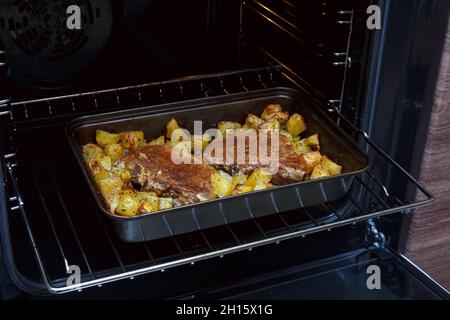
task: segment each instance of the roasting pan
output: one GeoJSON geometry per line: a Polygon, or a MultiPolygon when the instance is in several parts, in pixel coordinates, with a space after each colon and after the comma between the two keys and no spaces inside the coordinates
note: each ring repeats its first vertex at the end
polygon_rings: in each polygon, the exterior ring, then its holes
{"type": "Polygon", "coordinates": [[[355,176],[368,168],[370,164],[369,158],[351,138],[329,118],[323,110],[328,106],[319,104],[300,92],[289,88],[275,88],[215,97],[210,97],[187,101],[87,116],[76,119],[67,125],[66,132],[70,145],[100,209],[112,220],[121,239],[128,242],[141,242],[213,227],[319,204],[339,199],[348,192],[355,176]],[[283,108],[291,113],[296,112],[303,115],[309,127],[305,135],[319,133],[321,152],[343,166],[343,173],[337,176],[295,183],[223,198],[211,200],[133,217],[122,217],[110,213],[82,155],[82,145],[94,141],[96,128],[112,132],[118,132],[130,130],[144,130],[146,139],[160,136],[163,132],[166,123],[174,116],[183,128],[192,132],[194,119],[203,121],[203,129],[211,128],[220,121],[225,120],[243,122],[248,113],[260,114],[266,105],[279,102],[283,108]]]}

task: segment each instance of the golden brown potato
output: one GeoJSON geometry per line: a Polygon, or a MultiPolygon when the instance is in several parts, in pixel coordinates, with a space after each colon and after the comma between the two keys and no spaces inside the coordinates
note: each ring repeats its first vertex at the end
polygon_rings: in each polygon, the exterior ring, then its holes
{"type": "Polygon", "coordinates": [[[339,165],[328,158],[327,156],[323,155],[321,158],[321,165],[328,171],[329,175],[333,176],[341,174],[342,170],[342,166],[339,165]]]}
{"type": "Polygon", "coordinates": [[[160,200],[154,193],[148,192],[139,192],[138,191],[137,196],[139,202],[139,206],[138,213],[141,214],[147,213],[154,212],[159,210],[160,200]]]}
{"type": "Polygon", "coordinates": [[[128,131],[126,132],[122,132],[120,135],[120,140],[121,144],[124,148],[131,149],[132,149],[145,145],[144,131],[128,131]]]}
{"type": "Polygon", "coordinates": [[[280,131],[279,129],[279,134],[285,136],[291,143],[294,142],[295,142],[292,136],[288,131],[281,129],[280,131]]]}
{"type": "Polygon", "coordinates": [[[309,173],[313,170],[316,165],[320,163],[321,157],[321,156],[320,152],[316,151],[309,151],[311,152],[307,152],[300,155],[300,160],[304,167],[304,170],[309,173]]]}
{"type": "Polygon", "coordinates": [[[171,140],[172,134],[176,129],[180,129],[180,127],[178,124],[178,123],[175,118],[171,118],[167,124],[166,125],[166,137],[171,140]]]}
{"type": "Polygon", "coordinates": [[[316,179],[325,177],[329,176],[329,174],[326,168],[320,163],[314,167],[314,168],[310,176],[310,179],[316,179]]]}
{"type": "Polygon", "coordinates": [[[167,198],[161,197],[160,200],[159,209],[161,210],[173,208],[173,199],[171,198],[167,198]]]}
{"type": "Polygon", "coordinates": [[[115,212],[120,215],[125,216],[134,216],[138,214],[139,206],[140,208],[140,203],[139,199],[137,195],[133,190],[129,189],[124,189],[119,195],[119,201],[116,209],[115,212]]]}
{"type": "Polygon", "coordinates": [[[233,191],[232,194],[235,195],[249,192],[253,191],[253,188],[251,186],[241,185],[237,185],[233,191]]]}
{"type": "Polygon", "coordinates": [[[270,183],[263,183],[261,182],[257,184],[253,189],[253,191],[262,190],[267,189],[272,187],[274,186],[270,183]]]}
{"type": "Polygon", "coordinates": [[[264,122],[262,119],[255,115],[250,113],[247,117],[245,123],[249,129],[250,128],[256,130],[258,130],[259,126],[260,125],[264,122]]]}
{"type": "Polygon", "coordinates": [[[279,123],[282,123],[289,119],[289,114],[287,111],[283,111],[281,105],[279,104],[272,104],[267,106],[266,106],[264,110],[261,115],[261,118],[266,121],[270,122],[273,120],[278,120],[279,123]]]}
{"type": "Polygon", "coordinates": [[[219,170],[212,175],[212,184],[214,188],[215,192],[218,197],[222,197],[231,195],[232,192],[234,187],[233,183],[233,179],[230,175],[223,171],[219,170]]]}
{"type": "Polygon", "coordinates": [[[123,149],[121,145],[117,143],[113,144],[109,144],[105,145],[104,150],[105,154],[110,157],[112,162],[114,163],[115,162],[123,156],[123,149]]]}
{"type": "Polygon", "coordinates": [[[114,176],[109,176],[102,179],[96,179],[99,189],[107,204],[110,212],[114,212],[119,203],[119,194],[121,191],[123,186],[123,182],[120,177],[114,176]]]}
{"type": "Polygon", "coordinates": [[[245,184],[245,181],[246,183],[248,176],[242,173],[238,173],[232,177],[234,186],[241,185],[245,184]]]}
{"type": "Polygon", "coordinates": [[[161,136],[159,137],[155,139],[154,139],[147,144],[151,145],[161,145],[165,144],[165,137],[163,136],[161,136]]]}
{"type": "Polygon", "coordinates": [[[320,151],[319,137],[317,133],[303,139],[305,144],[311,148],[316,151],[320,151]]]}
{"type": "Polygon", "coordinates": [[[205,134],[201,135],[194,135],[196,134],[192,135],[192,140],[191,147],[192,151],[197,150],[202,150],[208,145],[210,141],[210,137],[209,136],[205,134]]]}
{"type": "Polygon", "coordinates": [[[227,136],[226,133],[227,130],[236,130],[240,128],[241,128],[241,124],[237,123],[239,122],[226,121],[223,121],[219,122],[217,127],[221,132],[224,138],[225,137],[227,136]]]}
{"type": "Polygon", "coordinates": [[[304,119],[300,114],[295,113],[290,116],[290,117],[286,124],[286,130],[294,137],[296,137],[307,129],[307,125],[304,119]]]}
{"type": "Polygon", "coordinates": [[[104,155],[103,149],[97,145],[95,144],[87,144],[83,146],[82,150],[83,156],[85,159],[87,163],[88,163],[93,160],[97,160],[101,159],[104,155]]]}
{"type": "Polygon", "coordinates": [[[129,171],[125,169],[125,165],[124,163],[119,161],[120,162],[115,163],[112,168],[111,171],[113,175],[118,177],[125,183],[131,182],[130,181],[131,179],[131,175],[129,171]]]}
{"type": "Polygon", "coordinates": [[[112,160],[110,156],[105,156],[98,160],[99,165],[105,170],[107,171],[111,171],[112,165],[112,160]]]}
{"type": "Polygon", "coordinates": [[[109,144],[114,144],[118,143],[120,139],[120,135],[111,133],[101,130],[97,129],[96,132],[96,141],[99,146],[104,147],[109,144]]]}
{"type": "Polygon", "coordinates": [[[273,120],[265,122],[259,125],[258,129],[263,130],[279,130],[280,128],[280,124],[278,120],[277,119],[273,119],[273,120]]]}
{"type": "Polygon", "coordinates": [[[270,182],[272,178],[272,175],[260,169],[255,169],[245,183],[245,185],[254,188],[259,184],[266,184],[270,182]]]}

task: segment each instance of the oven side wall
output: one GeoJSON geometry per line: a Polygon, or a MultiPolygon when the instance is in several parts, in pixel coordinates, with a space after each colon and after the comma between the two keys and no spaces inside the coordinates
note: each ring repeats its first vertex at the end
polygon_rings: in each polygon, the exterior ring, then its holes
{"type": "Polygon", "coordinates": [[[449,23],[434,100],[420,175],[420,180],[429,187],[433,194],[435,199],[432,205],[416,210],[411,221],[405,249],[406,254],[412,259],[430,275],[445,287],[450,290],[450,274],[447,269],[450,264],[450,199],[447,194],[450,187],[450,23],[449,23]]]}

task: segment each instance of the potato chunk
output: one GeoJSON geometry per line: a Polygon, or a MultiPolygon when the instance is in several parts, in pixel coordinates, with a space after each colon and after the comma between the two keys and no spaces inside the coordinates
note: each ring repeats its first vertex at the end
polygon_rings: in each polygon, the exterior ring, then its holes
{"type": "Polygon", "coordinates": [[[241,128],[241,124],[237,123],[238,122],[226,121],[223,121],[219,122],[217,127],[221,132],[224,137],[228,136],[226,134],[227,129],[228,130],[236,130],[240,128],[241,128]]]}
{"type": "Polygon", "coordinates": [[[106,155],[110,157],[112,162],[114,163],[115,162],[123,156],[123,148],[120,144],[116,143],[114,144],[109,144],[104,147],[104,151],[106,155]]]}
{"type": "Polygon", "coordinates": [[[145,145],[144,131],[128,131],[120,134],[120,140],[121,144],[124,148],[131,149],[137,148],[137,147],[145,145]]]}
{"type": "Polygon", "coordinates": [[[260,124],[258,128],[261,130],[269,130],[267,131],[274,130],[279,130],[280,128],[280,124],[278,120],[277,119],[273,119],[273,120],[265,122],[261,124],[260,124]]]}
{"type": "Polygon", "coordinates": [[[119,196],[119,202],[115,211],[118,214],[124,216],[134,216],[138,214],[138,211],[140,207],[140,203],[139,198],[133,190],[127,189],[121,192],[119,196]]]}
{"type": "Polygon", "coordinates": [[[253,188],[251,186],[241,185],[237,185],[233,191],[232,194],[235,195],[249,192],[253,191],[253,188]]]}
{"type": "Polygon", "coordinates": [[[233,178],[228,174],[224,171],[218,170],[212,176],[212,184],[214,188],[215,192],[218,197],[230,196],[234,188],[233,182],[233,178]]]}
{"type": "Polygon", "coordinates": [[[160,210],[168,209],[173,208],[173,199],[171,198],[167,198],[161,197],[160,200],[160,210]]]}
{"type": "Polygon", "coordinates": [[[161,136],[159,137],[155,139],[154,139],[147,144],[151,145],[161,145],[165,144],[165,137],[163,136],[161,136]]]}
{"type": "Polygon", "coordinates": [[[264,123],[264,120],[255,115],[250,113],[247,117],[245,123],[249,129],[250,128],[256,130],[258,130],[259,126],[263,123],[264,123]]]}
{"type": "Polygon", "coordinates": [[[259,183],[253,188],[253,191],[262,190],[267,189],[273,186],[271,183],[261,183],[263,182],[259,183]]]}
{"type": "Polygon", "coordinates": [[[172,135],[172,134],[176,129],[180,129],[180,127],[178,123],[175,118],[171,118],[167,124],[166,125],[166,137],[170,139],[171,139],[172,135]]]}
{"type": "Polygon", "coordinates": [[[282,123],[289,119],[289,114],[287,111],[283,111],[281,105],[279,104],[271,104],[267,106],[266,106],[264,110],[261,115],[261,118],[266,121],[270,122],[273,120],[278,120],[279,123],[282,123]]]}
{"type": "Polygon", "coordinates": [[[305,144],[306,145],[313,149],[313,150],[320,151],[319,137],[317,133],[303,139],[305,144]]]}
{"type": "Polygon", "coordinates": [[[320,163],[314,167],[314,168],[310,176],[310,179],[316,179],[325,177],[329,176],[329,174],[326,168],[320,163]]]}
{"type": "Polygon", "coordinates": [[[238,173],[232,177],[233,181],[233,183],[235,186],[238,185],[244,185],[247,180],[247,175],[246,175],[242,173],[238,173]]]}
{"type": "Polygon", "coordinates": [[[261,184],[266,184],[270,182],[272,178],[272,175],[260,169],[255,169],[245,183],[245,185],[254,188],[258,185],[261,184]]]}
{"type": "Polygon", "coordinates": [[[327,156],[323,155],[321,158],[321,165],[326,169],[329,174],[329,175],[333,176],[341,174],[342,170],[342,166],[339,165],[328,158],[327,156]]]}
{"type": "Polygon", "coordinates": [[[105,146],[110,144],[114,144],[118,143],[120,139],[120,135],[118,134],[109,133],[109,132],[97,129],[96,132],[96,143],[102,147],[106,147],[105,146]]]}
{"type": "Polygon", "coordinates": [[[160,200],[154,193],[148,192],[138,192],[137,195],[138,200],[140,205],[139,206],[138,213],[141,214],[147,213],[154,212],[159,210],[160,200]]]}
{"type": "Polygon", "coordinates": [[[197,150],[203,150],[209,143],[211,138],[208,135],[204,134],[202,135],[192,135],[192,140],[191,147],[192,151],[197,150]]]}
{"type": "Polygon", "coordinates": [[[308,173],[312,171],[317,164],[319,164],[320,160],[321,160],[321,156],[320,152],[316,151],[309,151],[311,152],[307,152],[300,155],[300,160],[304,167],[304,170],[308,173]]]}
{"type": "Polygon", "coordinates": [[[104,155],[103,149],[97,145],[95,144],[87,144],[83,146],[82,150],[83,156],[85,159],[87,163],[88,163],[93,160],[97,160],[101,159],[104,155]]]}
{"type": "Polygon", "coordinates": [[[119,195],[121,191],[123,186],[123,182],[120,177],[114,176],[109,176],[105,174],[107,176],[96,178],[97,183],[100,191],[108,207],[110,212],[114,213],[119,203],[119,195]]]}
{"type": "Polygon", "coordinates": [[[286,130],[294,137],[298,136],[300,134],[305,131],[306,131],[307,127],[306,123],[304,119],[300,114],[295,113],[290,116],[290,117],[286,124],[286,130]]]}

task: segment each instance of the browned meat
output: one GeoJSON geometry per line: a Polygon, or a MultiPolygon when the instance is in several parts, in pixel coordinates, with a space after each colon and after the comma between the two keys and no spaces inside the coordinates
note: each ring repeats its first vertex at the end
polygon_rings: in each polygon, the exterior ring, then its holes
{"type": "MultiPolygon", "coordinates": [[[[244,163],[238,161],[237,144],[230,143],[229,146],[234,145],[234,161],[232,156],[229,162],[225,162],[227,152],[226,141],[230,139],[235,139],[234,137],[230,138],[228,137],[221,141],[216,140],[216,141],[212,143],[217,143],[215,150],[218,152],[213,152],[211,156],[205,155],[205,161],[217,168],[222,169],[232,174],[240,171],[246,174],[250,173],[257,168],[270,167],[267,163],[262,164],[257,152],[249,147],[249,141],[247,140],[245,144],[245,154],[240,156],[245,159],[244,163]],[[251,159],[255,159],[256,161],[251,162],[251,159]],[[224,154],[224,157],[217,156],[224,154]]],[[[278,170],[273,176],[272,183],[278,185],[301,181],[305,179],[307,173],[311,171],[303,159],[294,150],[287,137],[279,134],[279,166],[278,170]]],[[[271,147],[271,141],[269,137],[268,142],[268,151],[271,147]]]]}
{"type": "Polygon", "coordinates": [[[215,198],[216,196],[211,181],[211,177],[214,172],[214,168],[206,164],[176,164],[171,161],[171,148],[166,145],[150,145],[137,149],[118,162],[116,166],[120,166],[131,174],[131,181],[141,186],[142,190],[155,192],[158,196],[164,196],[173,197],[177,205],[182,205],[215,198]]]}

